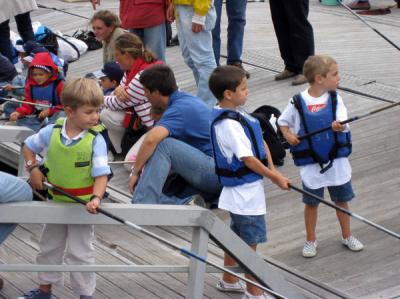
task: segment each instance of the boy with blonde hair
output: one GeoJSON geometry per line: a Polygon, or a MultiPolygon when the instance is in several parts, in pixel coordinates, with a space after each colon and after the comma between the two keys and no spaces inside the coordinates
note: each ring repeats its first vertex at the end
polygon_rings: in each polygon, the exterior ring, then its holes
{"type": "MultiPolygon", "coordinates": [[[[39,190],[43,189],[43,182],[46,176],[48,182],[81,199],[87,201],[86,208],[90,213],[96,213],[105,191],[109,175],[111,171],[107,163],[107,145],[101,133],[105,128],[99,124],[99,111],[103,101],[103,92],[94,80],[83,78],[76,78],[68,81],[64,88],[61,96],[67,117],[58,119],[54,125],[50,125],[42,129],[36,134],[28,137],[23,148],[23,152],[32,187],[39,190]],[[43,174],[36,159],[36,155],[48,147],[47,157],[44,163],[43,174]]],[[[38,264],[82,264],[89,265],[95,263],[94,240],[94,225],[50,224],[45,224],[39,244],[38,264]]],[[[74,291],[82,299],[91,299],[95,290],[96,282],[95,273],[86,272],[82,273],[70,272],[71,284],[74,291]]],[[[31,291],[19,298],[32,299],[51,299],[51,285],[63,281],[62,273],[56,272],[41,272],[39,275],[40,287],[31,291]]],[[[49,190],[49,199],[60,202],[72,202],[70,198],[49,190]]]]}
{"type": "MultiPolygon", "coordinates": [[[[324,188],[327,187],[332,201],[338,206],[345,209],[349,208],[348,203],[354,196],[351,181],[351,167],[347,157],[351,154],[351,138],[348,125],[341,125],[340,121],[347,120],[347,111],[342,99],[336,92],[340,80],[337,63],[333,58],[323,55],[316,55],[308,58],[304,65],[303,72],[310,85],[307,89],[292,98],[280,117],[278,123],[285,138],[291,146],[291,151],[295,165],[300,167],[300,174],[304,189],[320,197],[324,197],[324,188]],[[333,130],[313,135],[300,141],[299,137],[330,125],[333,130]]],[[[303,257],[314,257],[317,253],[316,229],[318,201],[307,195],[303,195],[303,201],[305,205],[304,213],[306,232],[306,242],[302,251],[303,257]]],[[[352,251],[359,251],[363,249],[363,244],[352,235],[350,229],[350,217],[342,212],[336,211],[342,234],[342,244],[352,251]]]]}
{"type": "MultiPolygon", "coordinates": [[[[239,110],[247,100],[248,91],[247,82],[247,73],[242,69],[235,66],[219,66],[211,74],[209,84],[211,90],[219,103],[219,107],[213,109],[211,128],[211,136],[217,175],[223,188],[219,200],[219,208],[230,212],[231,220],[231,229],[255,251],[258,243],[266,242],[266,225],[265,221],[266,207],[263,180],[264,176],[283,189],[289,189],[289,180],[275,169],[270,154],[267,144],[263,140],[262,131],[258,120],[239,110]]],[[[251,284],[247,283],[246,291],[234,276],[224,273],[223,277],[216,286],[222,292],[245,292],[243,299],[266,299],[275,298],[251,284]]],[[[237,262],[225,253],[224,260],[224,266],[234,266],[237,262]]],[[[253,279],[251,275],[246,274],[247,278],[253,279]]]]}

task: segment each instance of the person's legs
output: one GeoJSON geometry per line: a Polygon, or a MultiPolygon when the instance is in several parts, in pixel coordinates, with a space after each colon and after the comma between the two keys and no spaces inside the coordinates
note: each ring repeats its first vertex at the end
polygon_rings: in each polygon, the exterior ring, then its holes
{"type": "Polygon", "coordinates": [[[42,125],[42,121],[35,115],[28,115],[30,116],[25,116],[27,117],[17,119],[17,125],[29,128],[34,131],[37,132],[39,131],[42,125]]]}
{"type": "MultiPolygon", "coordinates": [[[[24,181],[12,175],[0,171],[0,203],[18,202],[27,201],[31,201],[33,196],[31,187],[24,181]]],[[[17,224],[0,224],[0,245],[15,228],[17,224]]]]}
{"type": "Polygon", "coordinates": [[[138,36],[143,42],[144,36],[144,29],[140,29],[142,28],[135,29],[131,28],[130,30],[129,28],[129,32],[130,32],[138,36]]]}
{"type": "Polygon", "coordinates": [[[306,232],[306,240],[314,242],[316,239],[316,228],[318,209],[318,205],[310,205],[306,204],[304,208],[304,217],[306,232]]]}
{"type": "MultiPolygon", "coordinates": [[[[68,225],[68,242],[65,257],[66,264],[73,265],[95,265],[95,252],[93,244],[94,242],[94,225],[68,225]]],[[[92,296],[95,291],[96,285],[96,273],[92,272],[71,272],[70,275],[71,285],[75,294],[80,295],[92,296]]]]}
{"type": "Polygon", "coordinates": [[[230,64],[236,62],[241,62],[241,57],[243,50],[243,45],[244,31],[246,23],[246,12],[247,0],[227,0],[226,3],[227,12],[228,20],[228,41],[227,45],[228,53],[228,59],[227,63],[230,64]]]}
{"type": "Polygon", "coordinates": [[[160,60],[165,61],[165,57],[166,41],[167,41],[166,36],[166,32],[165,23],[164,23],[159,24],[159,25],[147,28],[144,29],[144,36],[143,40],[145,47],[149,49],[155,54],[156,54],[158,60],[160,60]]]}
{"type": "Polygon", "coordinates": [[[204,28],[201,32],[195,33],[192,30],[192,24],[193,8],[190,6],[179,5],[176,7],[179,18],[179,25],[178,34],[184,36],[186,51],[182,51],[186,63],[190,59],[193,63],[193,65],[188,65],[195,68],[198,74],[197,95],[200,98],[210,107],[214,106],[216,100],[209,88],[208,83],[209,76],[216,66],[214,54],[212,46],[212,37],[211,30],[214,28],[215,24],[216,15],[214,7],[210,8],[207,14],[204,28]]]}
{"type": "Polygon", "coordinates": [[[121,143],[123,136],[125,132],[125,128],[122,125],[125,116],[125,112],[121,111],[113,111],[106,108],[101,111],[100,117],[101,121],[107,128],[109,137],[114,148],[117,153],[122,153],[121,143]]]}
{"type": "Polygon", "coordinates": [[[221,23],[222,7],[223,1],[221,0],[214,0],[214,5],[216,12],[216,22],[213,30],[212,31],[213,44],[213,48],[216,64],[217,65],[221,64],[220,63],[221,37],[220,38],[221,30],[221,23]]]}
{"type": "Polygon", "coordinates": [[[147,161],[133,196],[132,202],[142,204],[151,204],[164,203],[161,198],[162,194],[162,189],[171,168],[178,174],[182,176],[190,185],[200,191],[217,194],[222,190],[215,172],[215,167],[213,158],[206,155],[199,150],[185,143],[173,138],[165,138],[157,147],[151,158],[147,161]]]}
{"type": "Polygon", "coordinates": [[[288,0],[281,0],[284,4],[288,22],[289,34],[289,41],[292,60],[290,65],[288,65],[289,69],[301,75],[305,60],[310,56],[314,54],[314,39],[313,28],[308,20],[309,6],[309,0],[300,0],[296,1],[288,0]]]}
{"type": "MultiPolygon", "coordinates": [[[[350,216],[344,213],[337,210],[336,209],[336,214],[341,228],[342,236],[343,239],[347,239],[351,234],[350,227],[350,216]]],[[[349,206],[348,206],[347,202],[343,203],[337,202],[336,205],[341,208],[348,210],[349,210],[349,206]]]]}
{"type": "Polygon", "coordinates": [[[13,58],[12,51],[12,45],[10,39],[10,33],[9,20],[5,21],[0,24],[0,53],[9,59],[11,63],[13,58]]]}
{"type": "Polygon", "coordinates": [[[33,41],[35,40],[30,15],[30,11],[26,13],[20,14],[15,16],[15,19],[18,31],[24,43],[28,41],[33,41]]]}

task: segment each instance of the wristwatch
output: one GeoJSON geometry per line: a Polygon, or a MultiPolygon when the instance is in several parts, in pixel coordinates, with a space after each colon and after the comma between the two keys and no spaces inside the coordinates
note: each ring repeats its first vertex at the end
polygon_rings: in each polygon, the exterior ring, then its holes
{"type": "Polygon", "coordinates": [[[38,166],[36,161],[31,160],[27,160],[25,166],[27,171],[29,172],[34,168],[38,166]]]}

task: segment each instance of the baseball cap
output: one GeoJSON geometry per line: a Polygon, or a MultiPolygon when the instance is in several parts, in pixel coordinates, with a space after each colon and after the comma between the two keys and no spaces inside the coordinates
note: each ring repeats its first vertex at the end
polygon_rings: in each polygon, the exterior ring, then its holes
{"type": "Polygon", "coordinates": [[[93,75],[97,78],[107,77],[112,80],[114,80],[119,83],[122,79],[124,72],[120,67],[120,65],[116,62],[109,62],[105,64],[101,70],[93,72],[93,75]]]}

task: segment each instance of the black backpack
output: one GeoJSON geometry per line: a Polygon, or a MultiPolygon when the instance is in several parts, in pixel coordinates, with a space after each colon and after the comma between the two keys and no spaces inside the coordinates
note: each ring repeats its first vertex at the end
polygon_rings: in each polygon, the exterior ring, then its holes
{"type": "Polygon", "coordinates": [[[260,124],[263,134],[263,138],[269,147],[274,165],[281,166],[284,164],[284,159],[286,155],[285,147],[285,141],[282,134],[279,129],[279,127],[276,122],[276,131],[272,125],[271,126],[270,120],[273,114],[277,121],[281,113],[277,108],[268,105],[264,105],[256,109],[253,113],[249,114],[259,120],[260,124]]]}

